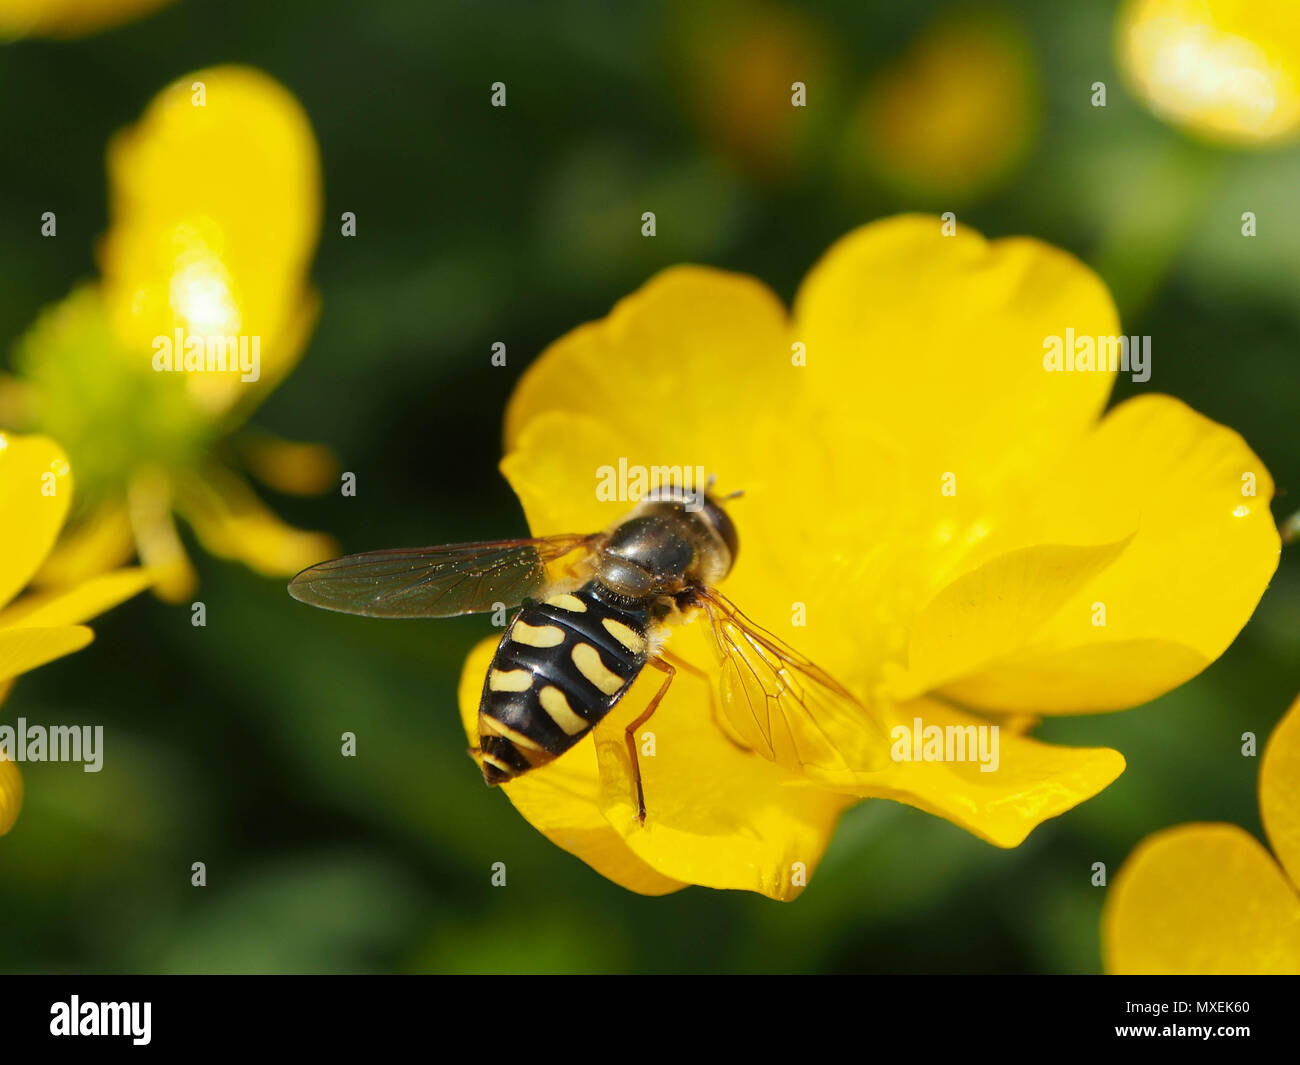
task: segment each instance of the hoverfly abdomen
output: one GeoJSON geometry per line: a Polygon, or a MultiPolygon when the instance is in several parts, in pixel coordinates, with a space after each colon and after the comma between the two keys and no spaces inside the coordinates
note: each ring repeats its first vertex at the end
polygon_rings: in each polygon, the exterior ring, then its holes
{"type": "Polygon", "coordinates": [[[480,747],[484,779],[495,785],[545,763],[577,744],[619,701],[643,667],[647,659],[649,603],[623,603],[594,581],[573,592],[557,594],[522,608],[503,635],[484,684],[479,713],[480,747]]]}

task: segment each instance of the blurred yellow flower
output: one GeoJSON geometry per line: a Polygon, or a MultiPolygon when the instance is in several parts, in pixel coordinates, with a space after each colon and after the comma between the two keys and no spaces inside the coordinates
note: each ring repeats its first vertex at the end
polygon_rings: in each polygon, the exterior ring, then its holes
{"type": "MultiPolygon", "coordinates": [[[[31,594],[13,601],[26,586],[54,544],[67,515],[74,488],[71,467],[62,450],[46,437],[0,434],[0,544],[0,702],[20,674],[87,646],[94,633],[81,623],[148,587],[149,575],[141,569],[125,569],[100,575],[59,593],[31,594]]],[[[22,786],[17,766],[0,755],[0,836],[11,828],[21,806],[22,786]]]]}
{"type": "Polygon", "coordinates": [[[682,63],[686,104],[711,149],[761,179],[782,179],[803,164],[818,137],[827,135],[829,117],[835,114],[839,85],[839,59],[816,20],[795,8],[748,0],[725,0],[702,5],[697,3],[679,4],[668,29],[676,52],[682,63]]]}
{"type": "Polygon", "coordinates": [[[904,195],[957,204],[982,194],[1006,177],[1025,157],[1036,136],[1040,119],[1038,76],[1030,48],[1020,28],[1006,16],[980,12],[956,15],[947,11],[923,31],[904,54],[872,79],[844,140],[844,165],[854,175],[862,168],[904,195]]]}
{"type": "Polygon", "coordinates": [[[1128,0],[1117,18],[1117,44],[1121,67],[1137,92],[1156,114],[1206,139],[1234,145],[1263,145],[1293,139],[1300,128],[1300,6],[1292,0],[1128,0]]]}
{"type": "Polygon", "coordinates": [[[0,39],[33,36],[68,38],[97,32],[137,18],[169,3],[174,0],[0,0],[0,39]]]}
{"type": "MultiPolygon", "coordinates": [[[[700,466],[746,494],[730,506],[740,534],[739,561],[722,588],[749,616],[795,646],[854,692],[892,735],[894,727],[1001,724],[999,767],[987,773],[975,761],[894,761],[882,769],[832,771],[779,764],[740,748],[713,723],[706,681],[681,671],[653,721],[657,754],[642,759],[648,819],[638,825],[622,731],[660,682],[647,674],[585,744],[504,788],[530,823],[606,876],[635,891],[657,895],[691,883],[793,898],[820,859],[842,810],[862,798],[892,798],[946,818],[999,847],[1017,846],[1035,826],[1101,791],[1124,769],[1117,751],[1060,747],[1023,736],[1031,715],[1117,710],[1147,701],[1192,677],[1220,654],[1247,621],[1277,564],[1280,543],[1268,509],[1270,474],[1238,436],[1164,395],[1142,395],[1103,415],[1115,373],[1045,371],[1044,339],[1066,333],[1108,338],[1120,327],[1105,285],[1073,257],[1029,238],[988,242],[967,228],[945,238],[938,218],[907,216],[868,225],[837,242],[804,280],[791,316],[758,280],[697,266],[666,270],[600,320],[555,341],[523,377],[507,409],[503,471],[523,505],[533,535],[595,531],[613,524],[630,504],[598,501],[593,480],[601,465],[700,466]],[[1244,474],[1250,473],[1257,495],[1243,499],[1244,474]]],[[[480,693],[495,640],[485,640],[467,659],[459,698],[472,745],[480,693]]],[[[674,630],[668,649],[716,680],[718,667],[703,623],[674,630]]]]}
{"type": "Polygon", "coordinates": [[[1140,844],[1123,866],[1109,891],[1103,916],[1103,949],[1108,972],[1123,974],[1300,974],[1300,701],[1296,700],[1276,727],[1264,751],[1258,785],[1261,819],[1277,860],[1247,832],[1232,824],[1187,824],[1156,833],[1140,844]]]}
{"type": "MultiPolygon", "coordinates": [[[[63,584],[120,563],[134,551],[157,573],[157,594],[175,602],[191,594],[196,579],[171,517],[183,515],[209,552],[238,560],[267,575],[289,574],[333,552],[329,538],[286,527],[260,502],[245,480],[219,460],[217,450],[298,361],[315,320],[319,300],[307,281],[321,213],[319,159],[309,122],[292,95],[269,77],[251,69],[221,66],[183,77],[159,93],[136,125],[118,134],[109,145],[110,227],[98,248],[102,279],[79,288],[44,313],[17,347],[16,368],[0,418],[50,434],[67,446],[81,484],[74,526],[40,575],[41,583],[63,584]]],[[[262,435],[240,441],[251,468],[283,491],[322,491],[333,477],[333,462],[323,448],[285,444],[262,435]]]]}

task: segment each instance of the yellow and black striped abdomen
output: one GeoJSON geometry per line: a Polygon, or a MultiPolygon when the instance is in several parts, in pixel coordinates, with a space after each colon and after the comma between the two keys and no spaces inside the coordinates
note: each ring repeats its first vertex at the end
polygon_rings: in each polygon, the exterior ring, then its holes
{"type": "Polygon", "coordinates": [[[555,595],[545,601],[523,607],[503,636],[484,684],[479,713],[479,731],[482,770],[488,784],[496,784],[545,763],[572,747],[614,707],[644,666],[647,653],[647,609],[642,605],[626,606],[615,600],[594,581],[573,592],[555,595]]]}

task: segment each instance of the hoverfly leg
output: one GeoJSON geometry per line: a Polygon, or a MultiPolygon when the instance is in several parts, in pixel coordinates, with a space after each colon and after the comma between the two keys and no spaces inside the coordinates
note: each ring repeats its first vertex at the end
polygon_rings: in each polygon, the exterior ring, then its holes
{"type": "Polygon", "coordinates": [[[625,730],[625,737],[633,769],[636,786],[637,810],[637,820],[639,824],[644,825],[646,813],[642,780],[636,746],[636,731],[649,720],[666,694],[676,674],[674,666],[660,657],[650,657],[646,663],[668,674],[665,681],[645,709],[625,730]]]}
{"type": "Polygon", "coordinates": [[[667,650],[659,651],[659,656],[664,662],[705,682],[709,679],[706,671],[688,662],[667,650]]]}

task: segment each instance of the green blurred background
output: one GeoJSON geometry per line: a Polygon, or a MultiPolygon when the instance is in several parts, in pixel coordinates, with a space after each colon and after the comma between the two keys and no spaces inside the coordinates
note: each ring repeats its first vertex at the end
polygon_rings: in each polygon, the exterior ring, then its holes
{"type": "MultiPolygon", "coordinates": [[[[4,197],[0,198],[0,340],[6,353],[43,307],[95,272],[93,241],[106,227],[104,143],[172,79],[210,63],[248,62],[279,78],[307,108],[323,153],[326,209],[314,273],[324,310],[303,362],[254,417],[254,425],[291,438],[326,442],[359,481],[357,498],[268,499],[291,522],[337,534],[346,550],[524,534],[522,515],[496,469],[502,407],[519,372],[552,338],[599,315],[659,268],[688,259],[753,273],[788,300],[804,272],[833,240],[856,225],[903,209],[951,210],[988,235],[1031,234],[1071,250],[1100,269],[1124,311],[1126,332],[1153,335],[1154,376],[1145,387],[1120,381],[1117,400],[1140,388],[1171,393],[1244,434],[1286,492],[1274,513],[1299,509],[1300,148],[1242,153],[1198,147],[1153,117],[1124,89],[1113,58],[1112,4],[1015,2],[981,7],[1018,30],[1027,52],[1027,146],[986,188],[947,193],[892,180],[846,135],[863,89],[931,23],[968,8],[933,2],[734,4],[183,0],[153,16],[80,41],[24,41],[0,49],[4,197]],[[757,156],[709,111],[737,40],[768,19],[808,57],[809,117],[778,158],[757,156]],[[509,108],[488,108],[489,84],[507,82],[509,108]],[[489,368],[491,343],[508,344],[509,370],[489,368]],[[58,239],[39,236],[43,210],[58,210],[58,239]],[[640,212],[657,211],[658,238],[640,237],[640,212]],[[339,236],[340,212],[357,212],[357,238],[339,236]],[[1243,210],[1258,213],[1259,236],[1240,236],[1243,210]],[[1092,82],[1107,82],[1107,108],[1089,105],[1092,82]]],[[[1291,550],[1253,620],[1226,655],[1193,682],[1140,710],[1043,724],[1045,739],[1121,749],[1129,770],[1104,793],[1002,852],[939,819],[881,800],[850,811],[808,891],[793,905],[694,887],[660,900],[633,896],[554,847],[484,785],[466,754],[454,700],[461,661],[490,622],[379,623],[314,612],[290,601],[282,585],[196,552],[209,624],[145,595],[96,621],[93,646],[22,679],[0,712],[4,721],[105,724],[105,770],[93,776],[72,765],[25,765],[26,807],[0,849],[0,971],[1100,971],[1098,921],[1105,892],[1089,884],[1094,861],[1114,872],[1145,834],[1182,821],[1227,820],[1262,836],[1254,794],[1258,761],[1238,755],[1242,731],[1264,738],[1300,689],[1300,564],[1291,550]],[[357,733],[359,758],[339,758],[342,731],[357,733]],[[494,861],[508,863],[509,887],[489,886],[494,861]],[[190,864],[207,863],[208,887],[190,887],[190,864]]],[[[1114,476],[1141,477],[1141,455],[1114,476]]]]}

